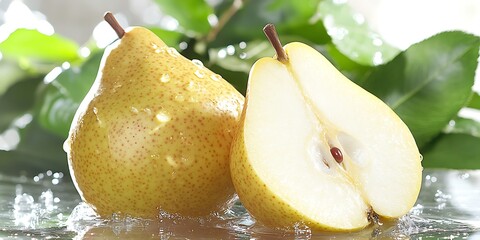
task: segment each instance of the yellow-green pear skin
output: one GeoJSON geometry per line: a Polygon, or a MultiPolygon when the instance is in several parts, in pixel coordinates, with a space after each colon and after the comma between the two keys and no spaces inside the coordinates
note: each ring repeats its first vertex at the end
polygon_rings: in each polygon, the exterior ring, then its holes
{"type": "Polygon", "coordinates": [[[291,229],[298,224],[307,226],[314,230],[325,231],[352,231],[366,228],[370,223],[372,214],[387,219],[398,218],[408,213],[415,203],[420,191],[422,176],[421,156],[412,134],[406,125],[386,104],[345,77],[324,57],[316,50],[302,43],[291,43],[284,46],[287,59],[282,61],[272,58],[262,58],[255,63],[250,72],[245,103],[239,127],[232,146],[230,167],[234,185],[240,200],[251,215],[259,222],[271,227],[291,229]],[[341,158],[331,152],[343,154],[341,158]]]}
{"type": "Polygon", "coordinates": [[[100,216],[107,217],[114,213],[145,218],[158,218],[160,211],[183,216],[201,216],[223,210],[235,194],[229,170],[229,152],[243,106],[244,98],[238,91],[220,76],[206,68],[200,62],[187,60],[173,48],[168,47],[153,32],[141,27],[128,28],[123,37],[108,48],[103,57],[99,72],[94,84],[77,111],[64,147],[68,155],[68,161],[72,178],[83,200],[93,207],[100,216]]]}

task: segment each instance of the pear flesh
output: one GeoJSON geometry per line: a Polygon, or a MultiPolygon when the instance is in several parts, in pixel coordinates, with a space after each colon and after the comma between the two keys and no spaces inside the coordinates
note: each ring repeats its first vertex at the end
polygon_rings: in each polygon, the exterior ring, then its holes
{"type": "Polygon", "coordinates": [[[253,216],[266,225],[289,228],[300,222],[315,229],[341,231],[360,229],[368,225],[370,211],[386,218],[396,218],[405,214],[412,208],[419,194],[422,177],[421,157],[412,134],[398,116],[384,103],[346,78],[318,52],[305,44],[291,43],[284,47],[288,60],[284,63],[272,58],[263,58],[255,63],[250,73],[246,102],[242,115],[241,127],[233,144],[231,168],[233,181],[241,201],[253,216]],[[330,151],[335,146],[343,155],[343,161],[337,162],[330,151]]]}
{"type": "Polygon", "coordinates": [[[236,89],[218,75],[212,72],[197,61],[191,61],[183,57],[173,48],[168,47],[153,33],[143,27],[134,27],[126,30],[125,35],[106,50],[95,83],[77,111],[65,146],[68,156],[70,171],[75,184],[83,200],[92,206],[101,216],[108,217],[114,213],[146,218],[157,218],[161,212],[186,216],[200,216],[223,210],[235,194],[229,168],[229,156],[230,148],[243,106],[244,98],[236,89]]]}

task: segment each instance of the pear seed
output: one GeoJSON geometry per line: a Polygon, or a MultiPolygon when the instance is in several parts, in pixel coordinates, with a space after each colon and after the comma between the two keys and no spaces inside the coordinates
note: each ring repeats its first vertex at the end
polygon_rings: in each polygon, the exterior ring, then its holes
{"type": "Polygon", "coordinates": [[[337,163],[341,163],[343,160],[343,155],[340,149],[336,147],[332,147],[330,150],[331,153],[333,157],[337,163]]]}
{"type": "Polygon", "coordinates": [[[205,74],[199,70],[197,70],[193,73],[199,78],[203,78],[205,74]]]}
{"type": "Polygon", "coordinates": [[[199,60],[197,59],[193,59],[191,60],[193,64],[200,68],[203,68],[204,67],[203,63],[199,60]]]}
{"type": "Polygon", "coordinates": [[[170,81],[170,77],[168,73],[165,73],[164,75],[163,73],[160,79],[161,82],[166,83],[170,81]]]}

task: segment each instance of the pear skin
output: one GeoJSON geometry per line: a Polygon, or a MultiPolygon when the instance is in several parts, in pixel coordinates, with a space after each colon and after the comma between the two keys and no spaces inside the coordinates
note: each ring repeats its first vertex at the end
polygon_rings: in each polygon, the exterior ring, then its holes
{"type": "Polygon", "coordinates": [[[229,168],[229,152],[245,98],[222,77],[206,68],[197,61],[191,61],[183,57],[173,48],[166,46],[153,32],[141,27],[133,27],[125,30],[124,35],[106,50],[95,83],[77,111],[65,144],[71,175],[82,199],[94,208],[104,218],[114,213],[145,218],[157,218],[160,212],[185,216],[201,216],[220,211],[228,205],[234,194],[229,168]]]}

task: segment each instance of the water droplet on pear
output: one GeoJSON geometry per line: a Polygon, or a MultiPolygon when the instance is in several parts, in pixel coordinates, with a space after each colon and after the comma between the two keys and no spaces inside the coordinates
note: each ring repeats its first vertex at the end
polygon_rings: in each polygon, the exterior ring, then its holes
{"type": "Polygon", "coordinates": [[[156,114],[156,120],[160,123],[165,123],[169,121],[171,120],[169,119],[171,119],[169,115],[163,112],[160,112],[156,114]]]}
{"type": "Polygon", "coordinates": [[[179,102],[183,102],[185,99],[186,98],[182,95],[176,95],[175,97],[175,101],[179,102]]]}
{"type": "Polygon", "coordinates": [[[138,112],[138,109],[132,106],[130,109],[131,112],[135,114],[138,114],[139,110],[138,112]]]}
{"type": "Polygon", "coordinates": [[[97,121],[101,128],[102,126],[103,128],[103,123],[100,118],[98,113],[98,109],[95,107],[93,107],[93,113],[95,114],[97,121]]]}
{"type": "Polygon", "coordinates": [[[167,48],[167,53],[173,57],[178,57],[180,55],[176,49],[172,47],[168,47],[170,48],[167,48]]]}
{"type": "Polygon", "coordinates": [[[193,64],[200,68],[203,68],[204,67],[203,63],[199,60],[197,59],[193,59],[191,60],[193,64]]]}
{"type": "Polygon", "coordinates": [[[161,82],[166,83],[170,81],[170,77],[168,73],[165,73],[164,75],[163,73],[160,79],[161,82]]]}
{"type": "Polygon", "coordinates": [[[152,113],[151,109],[147,108],[144,108],[143,110],[146,114],[151,115],[152,113]]]}
{"type": "Polygon", "coordinates": [[[202,71],[198,70],[197,70],[193,73],[199,78],[203,78],[205,75],[202,71]]]}
{"type": "Polygon", "coordinates": [[[191,81],[186,85],[185,89],[188,91],[192,91],[195,90],[195,83],[192,81],[191,81]]]}
{"type": "Polygon", "coordinates": [[[217,74],[212,74],[211,76],[210,74],[210,79],[214,80],[215,81],[219,81],[221,78],[221,76],[217,74]]]}
{"type": "Polygon", "coordinates": [[[64,141],[63,146],[63,150],[66,152],[70,152],[71,146],[70,138],[68,138],[68,139],[64,141]]]}

